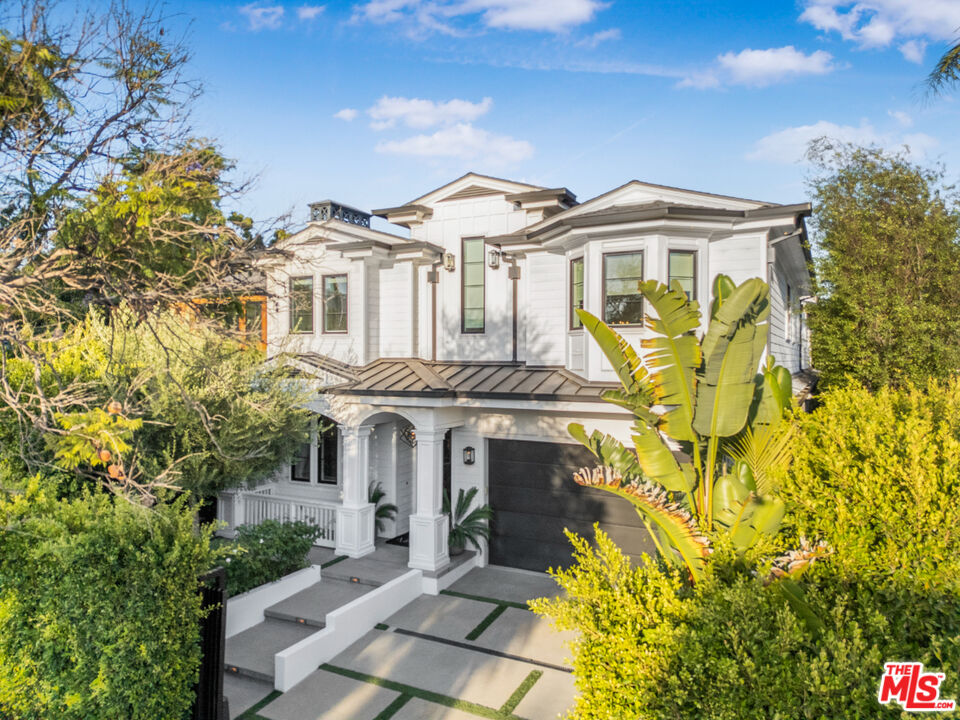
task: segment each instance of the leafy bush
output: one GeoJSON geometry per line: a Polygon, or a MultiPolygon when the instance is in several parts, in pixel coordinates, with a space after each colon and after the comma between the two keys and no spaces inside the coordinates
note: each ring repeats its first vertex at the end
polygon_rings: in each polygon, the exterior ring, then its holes
{"type": "Polygon", "coordinates": [[[181,503],[149,509],[106,494],[88,494],[72,501],[56,500],[33,480],[22,494],[0,495],[0,617],[0,717],[28,720],[44,718],[122,720],[181,719],[192,705],[200,658],[199,626],[203,613],[197,579],[215,563],[207,534],[194,531],[194,517],[181,503]]]}
{"type": "Polygon", "coordinates": [[[829,564],[845,577],[864,577],[960,589],[960,532],[960,522],[960,380],[941,383],[931,381],[925,388],[881,389],[874,394],[853,385],[823,393],[821,406],[813,413],[801,419],[802,433],[796,445],[793,465],[782,481],[783,492],[791,507],[789,515],[799,534],[827,539],[836,551],[829,564]]]}
{"type": "Polygon", "coordinates": [[[835,720],[873,720],[884,712],[875,699],[883,659],[873,641],[883,632],[882,617],[857,617],[842,597],[825,604],[820,597],[807,595],[827,627],[819,637],[813,635],[777,593],[727,551],[720,551],[695,587],[675,568],[649,563],[635,568],[602,531],[597,530],[595,548],[586,539],[572,536],[577,563],[555,575],[567,597],[532,602],[534,610],[553,619],[558,627],[580,631],[574,650],[574,672],[579,695],[572,716],[580,720],[635,718],[639,720],[835,720]]]}
{"type": "Polygon", "coordinates": [[[321,529],[303,522],[282,522],[267,520],[257,526],[245,525],[237,527],[237,538],[228,545],[230,556],[226,562],[227,588],[230,596],[237,595],[259,586],[276,580],[290,573],[308,566],[307,556],[314,541],[321,533],[321,529]]]}
{"type": "Polygon", "coordinates": [[[834,554],[809,568],[800,580],[808,604],[824,624],[819,634],[809,629],[764,579],[767,567],[755,555],[739,558],[717,543],[707,573],[694,587],[678,569],[650,562],[635,568],[600,531],[594,550],[585,539],[574,538],[577,564],[556,576],[567,597],[533,603],[538,612],[552,617],[560,627],[581,631],[573,659],[580,697],[573,716],[586,719],[631,717],[643,720],[751,720],[755,719],[858,720],[901,716],[898,709],[879,706],[876,695],[884,661],[914,660],[946,673],[940,696],[960,699],[960,510],[956,502],[960,485],[960,379],[923,388],[883,389],[873,395],[858,385],[829,391],[816,412],[800,418],[793,465],[778,478],[787,507],[787,534],[778,540],[785,547],[796,546],[797,535],[828,542],[834,554]]]}

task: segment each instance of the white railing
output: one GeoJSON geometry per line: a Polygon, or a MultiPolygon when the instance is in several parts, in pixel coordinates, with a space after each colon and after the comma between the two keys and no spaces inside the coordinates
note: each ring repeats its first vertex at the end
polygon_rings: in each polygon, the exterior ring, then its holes
{"type": "Polygon", "coordinates": [[[320,528],[321,534],[315,541],[315,545],[335,547],[337,504],[279,496],[273,494],[273,489],[268,487],[255,490],[234,492],[230,517],[221,517],[232,529],[240,525],[258,525],[267,520],[286,522],[301,521],[320,528]]]}

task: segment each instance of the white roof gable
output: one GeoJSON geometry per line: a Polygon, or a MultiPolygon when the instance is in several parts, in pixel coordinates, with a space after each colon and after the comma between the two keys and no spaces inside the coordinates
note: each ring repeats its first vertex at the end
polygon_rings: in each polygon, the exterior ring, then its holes
{"type": "Polygon", "coordinates": [[[508,194],[539,190],[543,187],[478,174],[471,172],[455,180],[411,201],[407,205],[421,204],[431,206],[444,200],[477,197],[487,194],[508,194]]]}

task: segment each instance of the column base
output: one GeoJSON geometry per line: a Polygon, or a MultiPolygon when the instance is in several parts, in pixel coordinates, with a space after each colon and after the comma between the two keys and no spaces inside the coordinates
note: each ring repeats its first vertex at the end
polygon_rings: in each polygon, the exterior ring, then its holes
{"type": "Polygon", "coordinates": [[[368,503],[357,507],[341,506],[337,508],[336,523],[336,537],[335,554],[356,558],[372,553],[375,548],[374,540],[375,520],[375,505],[368,503]]]}
{"type": "Polygon", "coordinates": [[[410,515],[410,534],[409,567],[429,571],[436,571],[449,564],[448,544],[449,524],[448,515],[426,516],[415,515],[410,515]]]}

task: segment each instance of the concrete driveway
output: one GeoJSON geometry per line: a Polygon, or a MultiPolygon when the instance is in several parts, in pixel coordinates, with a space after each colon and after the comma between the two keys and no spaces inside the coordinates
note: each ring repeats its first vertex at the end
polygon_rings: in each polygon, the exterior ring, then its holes
{"type": "MultiPolygon", "coordinates": [[[[524,607],[527,599],[557,594],[557,586],[549,576],[497,568],[475,569],[438,596],[423,595],[288,692],[268,695],[240,716],[247,720],[468,720],[479,717],[501,720],[556,720],[572,706],[575,690],[569,662],[571,633],[560,633],[524,607]]],[[[230,707],[236,717],[242,710],[230,707]]]]}

